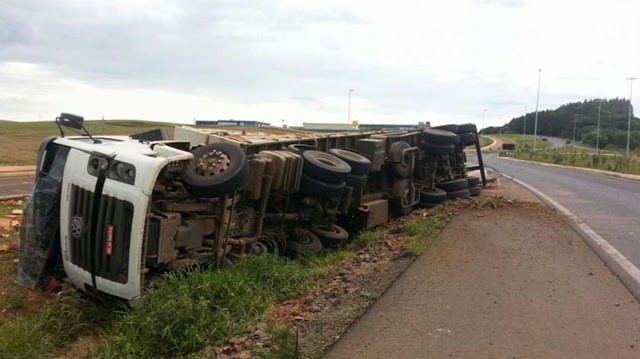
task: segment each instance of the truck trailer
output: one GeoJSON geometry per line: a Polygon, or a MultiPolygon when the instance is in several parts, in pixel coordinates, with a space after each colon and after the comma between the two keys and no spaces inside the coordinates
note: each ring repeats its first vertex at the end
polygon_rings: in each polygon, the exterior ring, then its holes
{"type": "Polygon", "coordinates": [[[248,256],[270,252],[295,257],[341,246],[357,233],[386,223],[390,218],[406,214],[418,206],[434,206],[449,198],[465,198],[479,194],[484,175],[476,127],[472,124],[389,132],[314,133],[298,132],[274,134],[240,128],[236,131],[176,126],[171,139],[165,128],[129,136],[93,136],[85,130],[83,117],[64,113],[55,119],[61,135],[43,139],[38,152],[35,185],[27,203],[21,233],[21,249],[17,280],[20,284],[36,288],[51,288],[64,277],[79,289],[92,294],[112,296],[130,301],[140,297],[161,272],[208,263],[223,268],[248,256]],[[479,166],[467,168],[465,147],[474,146],[479,166]],[[467,176],[470,169],[480,169],[481,178],[467,176]],[[66,137],[64,129],[71,129],[81,134],[66,137]]]}

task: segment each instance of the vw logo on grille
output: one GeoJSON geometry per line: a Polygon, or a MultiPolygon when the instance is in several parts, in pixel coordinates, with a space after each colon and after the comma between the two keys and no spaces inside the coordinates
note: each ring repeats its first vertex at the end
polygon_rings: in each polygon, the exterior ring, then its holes
{"type": "Polygon", "coordinates": [[[81,237],[83,227],[82,218],[78,216],[74,216],[71,221],[70,226],[70,230],[72,238],[77,239],[81,237]]]}

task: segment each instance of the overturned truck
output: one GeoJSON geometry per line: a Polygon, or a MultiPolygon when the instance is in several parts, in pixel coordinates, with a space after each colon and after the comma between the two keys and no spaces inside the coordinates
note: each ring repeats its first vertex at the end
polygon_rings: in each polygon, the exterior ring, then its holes
{"type": "Polygon", "coordinates": [[[157,274],[169,269],[206,263],[224,266],[252,254],[274,252],[291,256],[313,253],[346,243],[352,234],[381,225],[393,217],[408,213],[417,206],[434,206],[449,198],[465,198],[479,194],[484,180],[484,169],[475,124],[451,125],[412,131],[368,133],[315,134],[295,132],[280,135],[176,126],[172,139],[164,129],[130,136],[92,136],[84,129],[82,117],[63,113],[56,120],[61,135],[45,139],[39,148],[35,186],[26,207],[21,236],[21,255],[18,272],[18,283],[34,287],[51,288],[64,276],[80,290],[132,300],[141,295],[157,274]],[[465,148],[474,145],[479,165],[474,168],[467,167],[465,148]],[[65,136],[63,127],[84,131],[81,136],[65,136]],[[466,176],[471,169],[479,169],[480,177],[466,176]]]}

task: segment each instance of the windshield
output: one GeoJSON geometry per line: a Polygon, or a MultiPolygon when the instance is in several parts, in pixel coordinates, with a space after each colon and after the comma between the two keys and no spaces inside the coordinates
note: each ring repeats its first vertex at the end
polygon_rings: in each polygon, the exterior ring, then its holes
{"type": "Polygon", "coordinates": [[[21,233],[21,239],[20,258],[17,279],[18,283],[26,286],[33,287],[43,285],[47,279],[43,272],[46,266],[53,261],[56,254],[59,250],[59,241],[55,241],[59,231],[59,219],[60,195],[66,161],[69,151],[68,147],[52,144],[48,146],[42,171],[37,176],[32,194],[27,203],[23,219],[23,227],[21,233]]]}

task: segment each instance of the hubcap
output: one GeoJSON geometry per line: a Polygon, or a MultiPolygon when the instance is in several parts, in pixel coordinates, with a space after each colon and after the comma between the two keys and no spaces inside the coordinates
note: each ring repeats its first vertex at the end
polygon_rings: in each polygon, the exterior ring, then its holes
{"type": "Polygon", "coordinates": [[[196,169],[197,173],[203,176],[213,176],[222,172],[223,172],[229,168],[231,164],[231,160],[227,154],[221,151],[213,150],[209,152],[200,156],[197,162],[196,169]]]}

